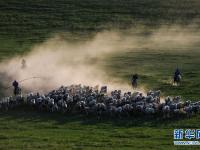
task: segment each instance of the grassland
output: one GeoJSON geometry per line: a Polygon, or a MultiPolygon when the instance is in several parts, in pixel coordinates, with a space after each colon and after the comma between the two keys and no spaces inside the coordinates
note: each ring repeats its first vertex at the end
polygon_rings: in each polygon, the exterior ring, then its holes
{"type": "Polygon", "coordinates": [[[52,114],[40,113],[24,109],[22,110],[17,110],[6,113],[0,113],[0,148],[3,149],[131,149],[170,149],[174,150],[179,149],[199,149],[199,146],[193,147],[181,147],[173,146],[173,128],[199,128],[199,116],[188,119],[172,120],[170,121],[145,119],[139,118],[111,119],[96,120],[95,118],[90,118],[83,116],[69,116],[57,114],[52,114]]]}
{"type": "Polygon", "coordinates": [[[116,55],[109,58],[108,63],[105,64],[104,67],[111,71],[109,72],[110,76],[114,76],[123,79],[130,83],[130,78],[132,74],[136,72],[140,75],[139,85],[144,85],[146,89],[162,90],[164,96],[170,95],[168,96],[178,95],[186,99],[195,100],[199,100],[199,95],[200,91],[198,87],[200,86],[199,77],[200,74],[199,69],[200,61],[199,57],[200,55],[200,51],[196,49],[197,50],[192,50],[188,51],[167,51],[163,50],[160,51],[142,50],[135,52],[120,53],[116,55]],[[178,66],[181,68],[183,73],[183,81],[181,85],[177,87],[178,86],[172,86],[172,80],[174,69],[178,66]]]}
{"type": "Polygon", "coordinates": [[[68,36],[69,39],[73,40],[80,36],[85,37],[99,31],[116,28],[123,29],[131,27],[140,24],[151,26],[155,28],[161,25],[178,24],[186,25],[192,23],[197,23],[199,26],[199,20],[200,14],[199,10],[200,4],[198,0],[170,0],[166,1],[154,0],[112,0],[74,0],[76,1],[68,0],[40,0],[36,1],[30,0],[25,1],[13,0],[0,0],[0,31],[1,57],[11,56],[14,54],[24,53],[33,43],[41,42],[54,33],[65,32],[72,36],[68,36]]]}
{"type": "MultiPolygon", "coordinates": [[[[170,0],[166,1],[154,0],[56,0],[40,0],[36,1],[32,0],[23,1],[17,0],[0,0],[0,61],[7,59],[16,55],[22,54],[30,50],[33,45],[41,42],[55,33],[64,33],[67,39],[72,41],[91,37],[97,32],[114,28],[122,30],[139,25],[143,25],[156,28],[162,25],[179,24],[184,25],[195,23],[198,27],[200,24],[198,18],[200,18],[200,4],[199,0],[170,0]]],[[[120,120],[110,119],[104,119],[99,121],[94,118],[87,118],[84,116],[69,116],[65,115],[40,113],[24,109],[0,113],[0,149],[102,149],[185,149],[199,149],[199,147],[177,147],[173,145],[173,128],[199,128],[200,124],[200,117],[196,116],[190,119],[170,120],[148,120],[137,118],[129,118],[120,120]]],[[[144,50],[136,52],[119,53],[111,57],[102,64],[109,72],[110,76],[115,76],[124,79],[127,83],[132,72],[138,72],[140,75],[140,84],[145,84],[146,88],[161,89],[165,95],[180,95],[186,99],[189,98],[193,100],[200,98],[200,72],[199,68],[200,62],[200,53],[198,47],[190,47],[188,51],[181,51],[172,52],[166,50],[153,52],[144,50]],[[168,83],[177,64],[177,60],[183,71],[183,84],[179,87],[173,87],[168,83]]]]}

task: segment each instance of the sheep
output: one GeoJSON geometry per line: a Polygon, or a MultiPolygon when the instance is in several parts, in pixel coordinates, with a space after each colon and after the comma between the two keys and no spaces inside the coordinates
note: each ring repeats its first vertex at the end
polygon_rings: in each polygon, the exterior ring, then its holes
{"type": "Polygon", "coordinates": [[[101,92],[96,88],[91,87],[87,86],[76,85],[66,86],[67,87],[62,86],[43,95],[39,93],[30,93],[25,96],[19,95],[13,97],[9,97],[3,98],[0,102],[0,110],[6,110],[13,109],[19,106],[23,105],[27,105],[34,109],[37,109],[41,111],[56,112],[66,113],[70,113],[74,112],[88,115],[90,114],[95,115],[99,118],[105,114],[113,117],[114,116],[118,117],[127,116],[137,115],[150,116],[160,115],[164,118],[177,117],[184,115],[190,117],[194,114],[200,113],[200,101],[195,102],[191,102],[190,100],[183,102],[179,96],[173,98],[169,96],[165,98],[165,102],[163,103],[160,102],[160,91],[149,91],[146,96],[140,92],[130,93],[132,92],[127,92],[123,93],[119,90],[113,90],[110,94],[106,91],[107,92],[101,92]]]}
{"type": "Polygon", "coordinates": [[[165,118],[169,118],[170,116],[170,106],[166,105],[165,104],[163,108],[162,109],[163,116],[164,120],[165,118]]]}
{"type": "Polygon", "coordinates": [[[117,107],[112,105],[111,105],[108,111],[110,116],[112,117],[116,115],[117,113],[117,107]]]}
{"type": "Polygon", "coordinates": [[[188,118],[190,118],[192,115],[193,111],[192,108],[193,110],[192,106],[189,105],[189,106],[184,107],[184,111],[186,112],[188,118]]]}
{"type": "Polygon", "coordinates": [[[121,117],[123,110],[121,106],[117,107],[116,111],[116,115],[121,118],[121,117]]]}
{"type": "Polygon", "coordinates": [[[68,105],[67,105],[66,101],[65,101],[61,99],[61,101],[60,99],[56,105],[58,106],[58,107],[60,111],[60,112],[64,113],[67,112],[68,105]]]}
{"type": "Polygon", "coordinates": [[[145,111],[145,114],[150,115],[156,114],[155,113],[155,109],[152,107],[146,107],[144,111],[145,111]]]}
{"type": "Polygon", "coordinates": [[[130,104],[126,104],[122,106],[122,109],[124,113],[126,116],[130,116],[132,114],[133,110],[133,106],[130,105],[130,104]]]}

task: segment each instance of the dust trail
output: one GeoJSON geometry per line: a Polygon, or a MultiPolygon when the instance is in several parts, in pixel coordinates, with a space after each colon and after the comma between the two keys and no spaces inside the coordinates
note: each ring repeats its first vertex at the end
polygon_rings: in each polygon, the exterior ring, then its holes
{"type": "MultiPolygon", "coordinates": [[[[56,35],[55,37],[51,38],[40,44],[33,47],[31,51],[24,56],[18,56],[3,62],[0,65],[0,72],[3,76],[4,80],[9,79],[9,82],[14,79],[21,80],[31,77],[41,77],[41,79],[27,81],[22,84],[23,88],[29,91],[45,91],[56,88],[61,85],[80,84],[93,86],[98,85],[108,85],[112,89],[132,90],[129,83],[125,83],[119,79],[114,78],[107,75],[107,70],[102,69],[99,62],[102,58],[107,57],[116,53],[121,53],[129,51],[134,51],[140,48],[147,48],[151,50],[158,50],[166,48],[172,50],[177,50],[175,48],[193,46],[199,44],[200,40],[199,36],[200,34],[199,29],[197,28],[174,26],[164,26],[157,29],[148,29],[136,27],[137,28],[122,32],[116,31],[106,31],[99,33],[92,39],[85,42],[81,42],[71,43],[63,39],[62,36],[56,35]],[[27,60],[27,66],[25,69],[21,69],[21,61],[23,57],[27,60]]],[[[145,91],[145,88],[141,88],[142,91],[145,91]]],[[[8,80],[4,82],[8,85],[8,80]]]]}

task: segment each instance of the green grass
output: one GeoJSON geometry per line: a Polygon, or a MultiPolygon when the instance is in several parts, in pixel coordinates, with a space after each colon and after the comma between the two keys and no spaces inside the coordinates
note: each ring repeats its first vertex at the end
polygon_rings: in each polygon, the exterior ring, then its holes
{"type": "Polygon", "coordinates": [[[11,53],[25,52],[32,44],[40,42],[55,33],[60,32],[73,33],[73,36],[67,36],[70,40],[74,39],[74,34],[85,36],[103,30],[116,28],[119,29],[123,29],[139,25],[144,25],[156,28],[161,25],[180,24],[185,25],[193,23],[197,23],[199,25],[200,12],[199,10],[200,4],[199,0],[170,0],[166,1],[154,0],[81,0],[36,0],[38,1],[30,0],[25,1],[13,0],[0,0],[0,44],[4,46],[0,50],[1,51],[7,51],[6,55],[10,56],[11,53]]]}
{"type": "Polygon", "coordinates": [[[199,79],[200,75],[200,71],[198,66],[200,65],[200,60],[199,58],[200,54],[200,50],[181,51],[183,50],[177,51],[169,51],[163,50],[159,51],[155,51],[147,49],[148,50],[141,50],[134,52],[119,53],[114,56],[109,57],[105,64],[102,65],[106,68],[105,69],[109,70],[108,75],[113,76],[124,79],[126,82],[130,82],[131,75],[135,73],[139,73],[139,86],[144,86],[146,89],[161,90],[165,96],[169,95],[171,96],[180,95],[183,99],[198,100],[200,99],[200,89],[197,87],[200,87],[200,83],[199,79]],[[172,86],[172,81],[174,70],[178,65],[181,70],[183,74],[183,81],[180,86],[172,86]]]}
{"type": "Polygon", "coordinates": [[[0,148],[3,149],[160,149],[197,149],[200,147],[178,147],[173,145],[173,128],[199,128],[199,123],[195,120],[199,120],[200,115],[190,119],[170,120],[157,120],[136,118],[114,119],[105,118],[101,120],[97,120],[93,117],[79,116],[72,116],[44,113],[40,113],[32,111],[25,109],[27,110],[17,110],[6,113],[0,113],[0,148]]]}
{"type": "MultiPolygon", "coordinates": [[[[200,0],[194,0],[111,0],[28,0],[24,1],[16,0],[0,0],[0,62],[16,55],[21,55],[30,50],[32,46],[45,40],[49,37],[56,33],[64,34],[67,40],[76,41],[84,39],[87,40],[100,31],[114,29],[122,30],[139,25],[143,25],[147,27],[156,28],[163,25],[171,25],[178,24],[183,26],[193,23],[195,23],[199,29],[200,7],[200,0]]],[[[187,147],[178,147],[173,145],[173,129],[178,128],[199,128],[200,124],[200,116],[196,116],[190,119],[170,120],[154,120],[141,118],[109,119],[104,119],[99,121],[94,118],[90,118],[83,116],[71,116],[55,114],[40,113],[24,109],[0,113],[0,149],[103,149],[175,149],[199,149],[199,146],[187,147]]],[[[124,82],[129,82],[131,74],[137,72],[140,77],[139,84],[144,85],[148,89],[161,89],[164,95],[180,95],[185,99],[199,100],[200,96],[200,72],[199,68],[200,62],[200,56],[199,47],[189,47],[187,51],[177,51],[175,52],[166,50],[154,51],[147,49],[141,50],[134,52],[119,53],[108,58],[102,61],[102,67],[108,70],[108,74],[124,80],[124,82]],[[173,71],[178,64],[183,72],[183,83],[178,87],[173,87],[169,84],[173,71]]]]}

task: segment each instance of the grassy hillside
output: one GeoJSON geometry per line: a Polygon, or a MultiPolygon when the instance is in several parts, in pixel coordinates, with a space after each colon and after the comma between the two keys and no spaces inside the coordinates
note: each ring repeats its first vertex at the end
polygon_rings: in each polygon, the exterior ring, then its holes
{"type": "Polygon", "coordinates": [[[200,100],[200,89],[197,87],[200,87],[200,80],[199,82],[200,72],[199,68],[200,62],[200,58],[199,60],[200,53],[199,49],[190,49],[190,51],[170,51],[162,50],[160,51],[142,50],[135,52],[120,53],[110,58],[106,62],[103,66],[108,70],[110,76],[112,76],[125,79],[128,82],[130,82],[130,78],[133,73],[139,73],[139,86],[143,86],[147,89],[161,90],[164,95],[179,95],[185,99],[196,100],[200,100]],[[174,71],[178,65],[183,74],[183,81],[180,86],[172,86],[172,79],[174,71]]]}
{"type": "MultiPolygon", "coordinates": [[[[200,0],[28,0],[24,1],[20,0],[0,0],[0,61],[27,52],[35,44],[43,41],[55,33],[62,33],[69,40],[86,40],[91,37],[97,32],[104,30],[117,29],[121,30],[140,25],[153,28],[157,28],[162,25],[180,24],[181,25],[196,24],[199,28],[200,24],[198,18],[200,18],[200,0]]],[[[173,145],[173,129],[178,128],[193,128],[197,129],[200,125],[200,116],[195,116],[189,119],[171,120],[162,120],[138,118],[114,119],[104,119],[99,121],[94,118],[88,118],[84,116],[74,116],[55,114],[38,113],[27,109],[20,109],[7,112],[0,112],[0,149],[66,149],[143,149],[170,149],[174,150],[181,149],[199,149],[199,147],[178,147],[173,145]]],[[[139,84],[143,84],[146,88],[157,89],[161,89],[164,95],[180,95],[186,99],[196,100],[200,98],[200,72],[199,68],[200,64],[200,54],[199,47],[189,47],[187,51],[180,51],[174,52],[166,50],[157,51],[141,50],[137,52],[118,53],[102,61],[102,66],[107,70],[109,75],[124,79],[128,83],[130,76],[133,72],[139,73],[140,77],[139,84]],[[172,87],[169,82],[176,65],[180,66],[183,72],[183,84],[178,87],[172,87]]]]}
{"type": "Polygon", "coordinates": [[[74,34],[72,36],[68,36],[69,39],[76,39],[75,35],[87,37],[88,34],[107,29],[117,28],[122,29],[131,27],[135,25],[141,24],[154,27],[165,24],[190,24],[191,22],[195,22],[199,25],[200,11],[199,12],[200,4],[199,0],[170,0],[166,1],[154,0],[81,0],[36,0],[38,1],[30,0],[23,1],[15,0],[0,0],[0,43],[1,45],[0,50],[3,55],[11,55],[14,53],[22,53],[34,43],[42,41],[47,37],[54,33],[66,31],[65,32],[74,34]]]}
{"type": "MultiPolygon", "coordinates": [[[[0,61],[9,57],[29,51],[32,45],[43,41],[54,33],[62,33],[67,39],[72,41],[77,40],[86,40],[92,36],[97,32],[104,30],[116,29],[123,30],[133,26],[144,25],[147,27],[156,28],[162,25],[172,25],[177,24],[182,25],[193,24],[200,25],[199,19],[200,17],[200,0],[170,0],[166,1],[154,0],[77,0],[41,0],[37,1],[29,0],[25,1],[13,0],[2,0],[0,3],[0,61]]],[[[156,53],[149,52],[127,53],[119,57],[115,56],[106,61],[111,72],[115,76],[129,80],[129,76],[134,72],[138,72],[141,76],[141,82],[147,86],[157,89],[165,89],[166,94],[176,94],[184,96],[186,98],[198,99],[199,88],[192,89],[199,85],[199,73],[198,69],[199,63],[198,55],[199,57],[198,47],[190,47],[188,48],[194,52],[188,54],[172,53],[168,54],[167,50],[160,54],[160,52],[156,53]],[[165,82],[171,78],[172,73],[176,66],[180,66],[185,73],[184,76],[184,86],[177,89],[176,88],[172,88],[165,82]],[[124,65],[123,61],[125,61],[128,65],[124,65]]]]}

